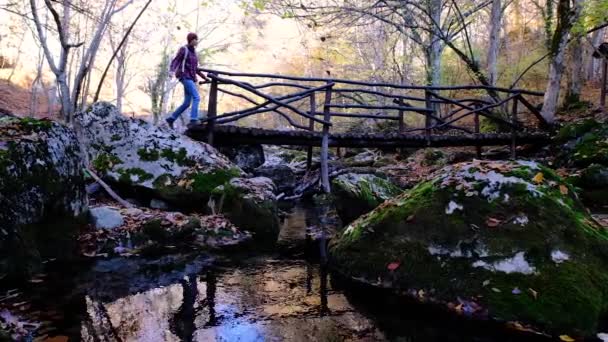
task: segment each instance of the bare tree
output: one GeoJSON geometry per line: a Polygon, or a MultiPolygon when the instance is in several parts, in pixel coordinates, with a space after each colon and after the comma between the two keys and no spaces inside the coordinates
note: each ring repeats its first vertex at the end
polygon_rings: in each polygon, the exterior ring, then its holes
{"type": "Polygon", "coordinates": [[[487,62],[489,81],[491,85],[496,85],[498,72],[497,66],[497,62],[499,50],[500,38],[500,34],[502,23],[502,15],[503,9],[501,0],[493,0],[492,3],[490,18],[490,31],[488,49],[487,62]]]}
{"type": "Polygon", "coordinates": [[[91,15],[88,10],[78,6],[72,1],[68,0],[56,1],[44,0],[45,7],[52,16],[60,45],[57,60],[56,55],[52,53],[49,38],[44,29],[39,13],[38,0],[30,0],[30,6],[37,33],[38,39],[42,47],[47,61],[55,77],[59,90],[62,110],[61,111],[63,119],[69,122],[74,112],[81,104],[78,99],[82,90],[84,79],[90,71],[104,34],[113,15],[121,11],[134,1],[127,1],[120,5],[118,0],[105,0],[101,6],[102,10],[100,15],[96,17],[94,21],[96,25],[93,35],[86,47],[84,42],[71,43],[71,29],[72,11],[75,7],[78,12],[91,15]],[[80,47],[84,47],[78,68],[71,83],[68,73],[68,62],[71,50],[80,47]],[[60,11],[55,8],[53,3],[60,3],[60,11]]]}

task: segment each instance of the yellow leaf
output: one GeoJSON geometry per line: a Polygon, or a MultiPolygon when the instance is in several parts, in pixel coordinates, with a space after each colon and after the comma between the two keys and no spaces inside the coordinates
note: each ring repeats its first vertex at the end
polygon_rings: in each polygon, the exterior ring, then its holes
{"type": "Polygon", "coordinates": [[[568,192],[568,187],[564,185],[560,185],[559,187],[560,191],[562,194],[563,195],[567,195],[569,191],[568,192]]]}
{"type": "Polygon", "coordinates": [[[571,337],[567,335],[560,335],[559,337],[561,341],[570,342],[576,342],[574,341],[576,340],[571,337]]]}
{"type": "Polygon", "coordinates": [[[536,176],[532,179],[535,183],[539,184],[543,182],[544,178],[544,176],[542,172],[540,172],[535,175],[536,176]]]}

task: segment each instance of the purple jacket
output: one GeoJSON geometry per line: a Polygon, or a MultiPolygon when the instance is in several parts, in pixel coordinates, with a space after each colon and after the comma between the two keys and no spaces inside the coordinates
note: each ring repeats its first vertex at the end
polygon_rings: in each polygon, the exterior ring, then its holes
{"type": "Polygon", "coordinates": [[[196,82],[197,81],[198,59],[195,51],[193,47],[189,46],[182,46],[179,50],[176,56],[172,61],[170,66],[170,70],[175,73],[176,77],[181,80],[182,79],[188,79],[192,80],[196,82]],[[186,60],[184,62],[184,57],[186,54],[186,50],[187,52],[186,60]]]}

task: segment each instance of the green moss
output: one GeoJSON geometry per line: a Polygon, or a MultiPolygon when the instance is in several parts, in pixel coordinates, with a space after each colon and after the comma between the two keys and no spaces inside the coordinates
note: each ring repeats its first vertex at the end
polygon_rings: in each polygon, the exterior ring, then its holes
{"type": "Polygon", "coordinates": [[[116,134],[113,134],[111,137],[111,141],[113,142],[118,141],[122,139],[120,135],[116,134]]]}
{"type": "Polygon", "coordinates": [[[444,158],[445,158],[445,155],[441,150],[437,149],[426,149],[424,152],[424,158],[422,162],[422,164],[427,166],[436,165],[444,158]]]}
{"type": "Polygon", "coordinates": [[[197,173],[191,176],[191,178],[193,181],[192,188],[195,192],[207,194],[211,194],[214,189],[221,185],[223,185],[231,179],[239,176],[241,172],[234,168],[229,169],[223,169],[217,170],[213,172],[207,173],[197,173]]]}
{"type": "Polygon", "coordinates": [[[141,160],[146,161],[157,161],[159,158],[159,154],[158,150],[154,149],[149,149],[146,147],[142,148],[140,148],[137,152],[141,160]]]}
{"type": "Polygon", "coordinates": [[[142,183],[149,180],[153,179],[154,177],[153,175],[148,173],[144,170],[140,168],[134,168],[124,169],[120,168],[116,171],[120,174],[119,181],[126,184],[131,184],[136,183],[134,184],[142,183]],[[133,180],[133,176],[137,177],[135,181],[133,180]]]}
{"type": "Polygon", "coordinates": [[[21,125],[29,129],[38,131],[41,130],[48,130],[52,128],[52,121],[44,119],[42,120],[31,118],[21,118],[20,121],[21,125]]]}
{"type": "MultiPolygon", "coordinates": [[[[484,116],[480,116],[480,133],[492,133],[496,132],[500,133],[505,132],[510,132],[511,128],[507,125],[501,122],[498,122],[495,120],[490,119],[484,116]]],[[[504,120],[509,121],[508,115],[503,113],[499,113],[498,117],[504,120]]]]}
{"type": "Polygon", "coordinates": [[[123,163],[118,157],[111,153],[101,152],[92,162],[94,169],[102,174],[106,174],[110,170],[116,165],[123,163]]]}
{"type": "Polygon", "coordinates": [[[194,160],[188,157],[186,148],[180,148],[177,152],[171,149],[163,149],[160,154],[160,156],[172,162],[177,162],[178,165],[183,166],[193,166],[196,164],[194,160]]]}
{"type": "Polygon", "coordinates": [[[601,123],[593,119],[587,119],[582,121],[566,125],[561,128],[555,138],[558,143],[563,143],[569,140],[575,139],[582,136],[586,133],[601,127],[601,123]]]}

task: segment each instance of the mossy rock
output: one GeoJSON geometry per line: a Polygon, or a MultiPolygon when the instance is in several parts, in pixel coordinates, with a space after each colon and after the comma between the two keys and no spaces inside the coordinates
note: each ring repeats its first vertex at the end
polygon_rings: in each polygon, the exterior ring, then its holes
{"type": "Polygon", "coordinates": [[[72,250],[73,225],[78,225],[87,210],[87,201],[84,175],[82,171],[84,167],[75,133],[69,128],[53,121],[27,118],[3,117],[0,121],[0,274],[19,280],[26,278],[41,270],[41,261],[45,258],[70,258],[72,250]]]}
{"type": "Polygon", "coordinates": [[[581,197],[583,201],[587,206],[596,208],[608,206],[608,166],[593,164],[583,169],[580,174],[572,179],[573,184],[577,186],[580,190],[581,197]]]}
{"type": "Polygon", "coordinates": [[[332,180],[332,193],[335,200],[335,204],[338,213],[343,223],[347,223],[351,222],[360,216],[371,211],[383,202],[401,193],[400,189],[388,180],[369,174],[361,174],[349,173],[338,176],[332,180]]]}
{"type": "Polygon", "coordinates": [[[561,165],[570,166],[585,167],[595,163],[608,166],[608,124],[599,122],[593,119],[588,119],[579,122],[566,125],[561,128],[555,138],[556,146],[560,151],[558,161],[561,165]]]}
{"type": "Polygon", "coordinates": [[[217,211],[222,213],[228,217],[230,221],[240,228],[251,232],[258,241],[263,240],[269,243],[274,243],[277,239],[279,231],[279,226],[277,202],[274,193],[275,186],[270,178],[260,177],[247,179],[243,178],[234,178],[222,186],[215,189],[212,199],[217,211]]]}
{"type": "Polygon", "coordinates": [[[331,263],[333,270],[354,280],[416,294],[432,298],[430,302],[484,318],[490,317],[498,320],[523,322],[550,333],[578,336],[595,334],[600,319],[608,308],[608,233],[589,216],[570,185],[549,169],[531,162],[475,162],[447,166],[432,179],[386,202],[351,224],[330,246],[331,263]]]}
{"type": "Polygon", "coordinates": [[[143,120],[123,116],[112,103],[98,102],[74,116],[74,125],[81,143],[86,149],[88,160],[105,180],[116,185],[116,189],[129,196],[154,197],[170,202],[174,206],[189,210],[205,210],[207,202],[213,189],[242,174],[241,170],[211,146],[156,126],[143,120]]]}

